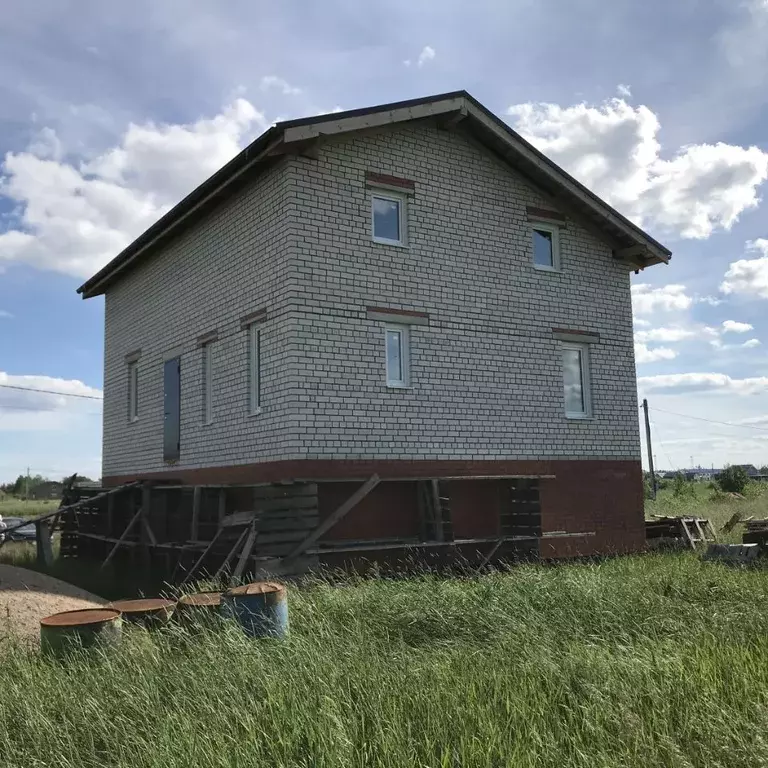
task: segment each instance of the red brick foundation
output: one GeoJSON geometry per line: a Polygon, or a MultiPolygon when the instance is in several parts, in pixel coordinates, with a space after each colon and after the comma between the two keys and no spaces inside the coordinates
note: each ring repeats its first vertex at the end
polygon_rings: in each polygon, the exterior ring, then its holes
{"type": "Polygon", "coordinates": [[[543,533],[557,531],[595,533],[589,536],[542,540],[539,554],[546,559],[585,555],[626,553],[641,550],[645,541],[641,465],[639,461],[592,460],[537,461],[311,461],[307,460],[160,472],[131,476],[112,476],[104,479],[105,485],[112,486],[134,479],[150,479],[187,484],[242,484],[303,479],[323,481],[319,487],[320,517],[328,515],[353,492],[355,486],[375,473],[389,482],[383,482],[323,538],[330,541],[417,537],[419,530],[416,485],[410,478],[444,477],[467,478],[444,481],[441,488],[449,498],[454,535],[456,539],[490,537],[499,535],[499,515],[505,498],[501,490],[504,481],[474,478],[498,475],[551,475],[540,480],[540,491],[543,533]]]}

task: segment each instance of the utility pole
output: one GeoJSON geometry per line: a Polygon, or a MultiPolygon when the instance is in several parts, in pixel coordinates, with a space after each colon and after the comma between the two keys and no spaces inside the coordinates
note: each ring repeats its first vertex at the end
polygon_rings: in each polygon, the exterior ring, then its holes
{"type": "Polygon", "coordinates": [[[25,501],[28,501],[29,497],[29,488],[30,470],[29,465],[27,468],[25,480],[25,501]]]}
{"type": "Polygon", "coordinates": [[[652,495],[654,500],[656,499],[657,491],[653,459],[651,439],[651,432],[649,418],[647,398],[646,400],[644,397],[642,405],[644,412],[645,419],[646,437],[648,457],[649,467],[651,476],[652,490],[652,495]]]}

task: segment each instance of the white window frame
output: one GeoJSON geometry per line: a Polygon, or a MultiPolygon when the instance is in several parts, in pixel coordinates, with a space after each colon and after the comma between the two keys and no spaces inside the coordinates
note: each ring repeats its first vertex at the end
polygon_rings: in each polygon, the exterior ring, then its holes
{"type": "Polygon", "coordinates": [[[260,414],[262,409],[261,400],[261,329],[259,323],[253,323],[247,327],[248,339],[248,411],[250,415],[256,415],[260,414]]]}
{"type": "Polygon", "coordinates": [[[210,425],[213,421],[213,342],[207,342],[201,345],[202,403],[202,412],[201,417],[203,425],[210,425]]]}
{"type": "Polygon", "coordinates": [[[407,227],[407,213],[408,197],[401,193],[385,191],[373,189],[371,193],[370,208],[371,236],[373,241],[380,244],[393,245],[402,247],[406,247],[408,242],[407,227]],[[375,231],[375,224],[374,207],[376,198],[398,203],[400,239],[394,239],[381,237],[377,237],[375,231]]]}
{"type": "Polygon", "coordinates": [[[389,323],[384,325],[384,351],[385,379],[387,387],[396,388],[408,388],[410,385],[410,327],[402,324],[397,324],[389,323]],[[400,350],[402,365],[402,379],[389,379],[388,350],[388,334],[392,332],[396,332],[400,334],[401,343],[400,350]]]}
{"type": "Polygon", "coordinates": [[[571,342],[561,342],[561,363],[563,386],[564,388],[565,384],[563,358],[563,353],[567,350],[575,350],[580,352],[581,370],[581,378],[584,406],[584,411],[568,411],[565,402],[565,395],[564,397],[565,416],[569,419],[587,419],[593,416],[592,405],[591,382],[590,370],[591,368],[589,345],[585,343],[571,342]]]}
{"type": "Polygon", "coordinates": [[[530,235],[531,249],[531,257],[532,263],[535,269],[543,271],[556,272],[560,271],[561,266],[560,251],[560,226],[547,222],[538,222],[536,221],[531,223],[530,235]],[[552,234],[552,265],[542,265],[535,262],[535,231],[546,232],[552,234]]]}
{"type": "Polygon", "coordinates": [[[133,360],[128,362],[127,366],[128,388],[128,419],[129,423],[133,423],[139,420],[139,416],[138,399],[139,395],[138,388],[138,360],[133,360]]]}

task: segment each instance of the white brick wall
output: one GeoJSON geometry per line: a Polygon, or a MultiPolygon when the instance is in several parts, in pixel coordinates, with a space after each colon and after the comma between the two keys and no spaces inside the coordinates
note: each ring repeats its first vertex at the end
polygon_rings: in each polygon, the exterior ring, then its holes
{"type": "Polygon", "coordinates": [[[296,458],[640,458],[628,270],[613,261],[609,248],[570,219],[561,233],[561,273],[534,271],[526,206],[556,207],[484,150],[460,136],[424,123],[336,139],[321,146],[319,160],[292,158],[207,217],[107,293],[104,475],[162,469],[162,362],[164,350],[183,344],[181,468],[296,458]],[[599,332],[601,339],[591,346],[593,419],[575,422],[564,417],[559,345],[552,337],[553,326],[599,332]],[[414,180],[417,192],[409,201],[409,246],[404,249],[370,242],[370,190],[365,185],[366,170],[414,180]],[[429,312],[430,325],[411,328],[411,388],[402,392],[385,387],[383,323],[366,318],[367,305],[429,312]],[[262,415],[247,417],[246,341],[239,317],[265,306],[269,315],[263,327],[262,415]],[[220,331],[215,353],[214,424],[201,426],[200,354],[194,339],[215,327],[220,331]],[[125,353],[140,347],[140,422],[128,425],[125,353]]]}

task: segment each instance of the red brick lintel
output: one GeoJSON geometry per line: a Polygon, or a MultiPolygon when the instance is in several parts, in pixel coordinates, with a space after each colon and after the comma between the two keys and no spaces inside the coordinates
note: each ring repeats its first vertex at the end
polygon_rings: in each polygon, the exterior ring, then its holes
{"type": "Polygon", "coordinates": [[[366,183],[370,185],[378,185],[398,188],[406,191],[415,192],[415,182],[411,180],[399,177],[367,171],[366,174],[366,183]]]}
{"type": "Polygon", "coordinates": [[[566,221],[566,217],[557,211],[535,207],[527,206],[527,213],[529,218],[538,219],[543,219],[564,222],[566,221]]]}

